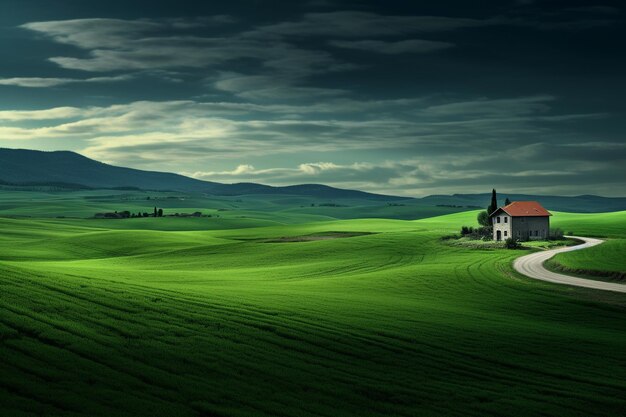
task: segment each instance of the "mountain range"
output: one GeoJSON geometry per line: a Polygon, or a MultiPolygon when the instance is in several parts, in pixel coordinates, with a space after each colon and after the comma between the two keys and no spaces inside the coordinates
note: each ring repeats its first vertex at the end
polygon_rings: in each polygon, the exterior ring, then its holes
{"type": "Polygon", "coordinates": [[[355,198],[371,200],[393,200],[406,199],[406,197],[387,196],[354,190],[345,190],[319,184],[307,184],[277,187],[253,183],[226,184],[199,180],[173,173],[149,171],[113,166],[93,160],[74,152],[66,151],[45,152],[32,150],[0,148],[0,183],[15,185],[52,185],[70,188],[120,188],[129,187],[150,190],[164,190],[205,193],[212,195],[228,196],[258,194],[270,194],[301,195],[322,198],[355,198]]]}
{"type": "MultiPolygon", "coordinates": [[[[491,193],[476,194],[433,195],[417,199],[377,194],[354,190],[341,189],[319,184],[306,184],[278,187],[254,183],[243,183],[227,184],[200,180],[173,173],[149,171],[114,166],[93,160],[72,151],[56,151],[48,152],[32,150],[0,148],[0,185],[9,186],[52,186],[56,188],[78,189],[85,188],[133,188],[146,190],[202,193],[219,196],[258,195],[289,195],[304,196],[322,199],[354,199],[384,202],[404,200],[403,204],[454,206],[467,208],[486,207],[490,201],[491,193]]],[[[498,193],[499,201],[503,205],[505,197],[511,200],[539,200],[543,206],[551,210],[577,212],[602,212],[626,210],[626,197],[604,197],[592,195],[570,196],[554,196],[498,193]]]]}

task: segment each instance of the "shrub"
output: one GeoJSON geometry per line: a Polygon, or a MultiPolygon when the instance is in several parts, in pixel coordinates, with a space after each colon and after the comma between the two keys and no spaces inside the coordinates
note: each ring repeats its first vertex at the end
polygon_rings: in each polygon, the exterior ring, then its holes
{"type": "Polygon", "coordinates": [[[563,240],[564,236],[564,235],[563,231],[559,228],[551,228],[549,234],[549,239],[552,240],[563,240]]]}
{"type": "Polygon", "coordinates": [[[460,232],[461,236],[466,236],[474,233],[474,228],[470,226],[471,227],[466,226],[462,226],[461,230],[460,232]]]}
{"type": "Polygon", "coordinates": [[[490,240],[492,236],[492,227],[483,227],[485,226],[475,228],[470,226],[462,226],[459,234],[463,237],[468,237],[471,239],[478,240],[482,239],[486,240],[490,240]]]}
{"type": "Polygon", "coordinates": [[[517,240],[517,239],[511,237],[506,239],[504,244],[505,248],[510,249],[517,249],[521,247],[520,243],[517,240]]]}

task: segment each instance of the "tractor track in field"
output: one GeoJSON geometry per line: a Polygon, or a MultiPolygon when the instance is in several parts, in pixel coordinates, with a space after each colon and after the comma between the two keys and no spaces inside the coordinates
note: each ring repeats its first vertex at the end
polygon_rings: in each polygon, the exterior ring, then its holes
{"type": "Polygon", "coordinates": [[[544,265],[545,262],[557,254],[560,253],[588,248],[603,243],[603,240],[592,238],[573,236],[565,236],[585,242],[579,245],[537,252],[517,258],[512,265],[517,272],[531,278],[559,284],[616,292],[626,293],[626,284],[621,284],[596,280],[580,278],[547,270],[544,265]]]}

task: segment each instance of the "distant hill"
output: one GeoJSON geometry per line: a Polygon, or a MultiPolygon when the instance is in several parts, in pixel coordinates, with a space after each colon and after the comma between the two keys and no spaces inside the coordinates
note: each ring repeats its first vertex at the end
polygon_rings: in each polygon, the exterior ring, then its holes
{"type": "MultiPolygon", "coordinates": [[[[311,197],[323,199],[355,199],[385,202],[403,200],[402,204],[426,206],[452,206],[468,209],[486,207],[490,201],[491,193],[476,194],[433,195],[416,199],[368,193],[362,191],[341,189],[319,184],[307,184],[279,187],[250,183],[226,184],[199,180],[172,173],[147,171],[109,165],[93,160],[74,152],[66,151],[45,152],[32,150],[0,148],[0,187],[41,187],[49,189],[81,189],[88,188],[133,189],[168,191],[195,192],[218,196],[263,195],[287,195],[311,197]]],[[[505,198],[512,200],[536,200],[549,210],[575,212],[604,212],[626,210],[626,197],[611,198],[591,195],[569,197],[498,193],[499,204],[503,206],[505,198]]]]}
{"type": "MultiPolygon", "coordinates": [[[[498,193],[498,201],[499,205],[503,205],[507,197],[512,201],[538,201],[548,210],[584,213],[607,212],[626,210],[626,197],[615,197],[613,198],[590,195],[570,196],[553,196],[498,193]]],[[[432,195],[419,199],[420,203],[430,205],[436,205],[475,206],[485,208],[489,205],[491,197],[491,193],[485,193],[483,194],[465,194],[443,195],[432,195]]]]}
{"type": "Polygon", "coordinates": [[[385,201],[407,199],[402,197],[387,196],[354,190],[345,190],[318,184],[307,184],[282,187],[275,187],[252,183],[223,184],[215,182],[203,181],[172,173],[146,171],[109,165],[93,160],[74,152],[66,151],[45,152],[32,150],[0,148],[0,184],[18,186],[45,186],[75,188],[137,188],[149,190],[166,190],[203,193],[227,196],[255,194],[298,195],[330,199],[351,198],[385,201]]]}

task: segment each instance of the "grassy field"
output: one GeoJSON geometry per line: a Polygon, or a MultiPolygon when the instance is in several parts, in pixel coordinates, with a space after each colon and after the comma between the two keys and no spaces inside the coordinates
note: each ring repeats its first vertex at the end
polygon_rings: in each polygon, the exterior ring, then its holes
{"type": "Polygon", "coordinates": [[[559,254],[546,263],[549,268],[556,271],[569,273],[588,278],[615,281],[624,281],[626,277],[626,222],[623,216],[624,211],[595,215],[572,213],[558,213],[552,224],[576,235],[607,238],[604,244],[581,251],[577,251],[559,254]]]}
{"type": "Polygon", "coordinates": [[[589,237],[612,238],[626,238],[626,218],[625,211],[619,211],[617,212],[588,214],[586,213],[573,213],[551,212],[555,215],[551,219],[551,227],[556,227],[560,228],[566,233],[570,233],[576,235],[589,237]]]}
{"type": "MultiPolygon", "coordinates": [[[[626,300],[622,295],[560,286],[521,278],[509,266],[522,251],[465,248],[446,244],[441,237],[475,221],[476,211],[410,221],[382,219],[331,220],[326,214],[294,212],[289,219],[283,213],[239,207],[222,218],[156,218],[116,220],[33,218],[0,218],[0,408],[6,416],[416,416],[539,416],[593,416],[620,415],[626,407],[626,332],[624,326],[626,300]]],[[[569,231],[618,237],[626,223],[626,212],[585,216],[556,213],[554,223],[569,231]]]]}
{"type": "Polygon", "coordinates": [[[73,218],[92,218],[97,212],[129,211],[133,213],[144,212],[152,213],[154,206],[164,209],[165,214],[201,212],[206,215],[218,216],[225,218],[251,217],[269,220],[277,224],[298,223],[329,219],[382,218],[411,220],[467,211],[469,207],[446,207],[422,204],[417,200],[410,199],[391,202],[362,199],[326,199],[310,197],[281,195],[210,196],[209,195],[174,192],[111,190],[47,191],[36,190],[28,191],[4,190],[0,189],[0,216],[13,217],[54,218],[58,217],[73,218]]]}
{"type": "Polygon", "coordinates": [[[626,280],[626,239],[609,239],[602,244],[584,251],[565,253],[559,254],[552,259],[548,263],[551,269],[572,273],[576,275],[613,281],[622,281],[626,280]]]}

